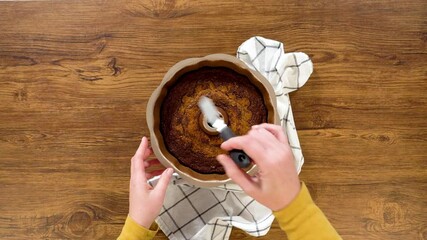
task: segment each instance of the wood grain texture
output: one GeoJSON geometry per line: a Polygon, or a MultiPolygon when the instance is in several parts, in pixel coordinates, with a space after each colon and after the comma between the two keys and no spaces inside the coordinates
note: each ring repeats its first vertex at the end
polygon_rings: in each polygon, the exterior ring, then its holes
{"type": "MultiPolygon", "coordinates": [[[[296,124],[306,161],[301,176],[308,185],[315,200],[344,239],[427,239],[427,47],[427,2],[421,0],[399,1],[384,0],[374,1],[255,1],[123,0],[99,1],[62,1],[0,2],[0,239],[114,239],[120,231],[128,210],[129,161],[142,135],[149,135],[145,120],[146,104],[151,93],[171,66],[182,59],[216,53],[234,54],[238,46],[248,38],[257,35],[285,42],[286,52],[301,51],[311,55],[315,70],[307,85],[291,95],[296,124]]],[[[287,239],[275,221],[268,235],[258,239],[287,239]]],[[[254,239],[234,229],[231,239],[254,239]]],[[[155,239],[167,239],[160,232],[155,239]]]]}

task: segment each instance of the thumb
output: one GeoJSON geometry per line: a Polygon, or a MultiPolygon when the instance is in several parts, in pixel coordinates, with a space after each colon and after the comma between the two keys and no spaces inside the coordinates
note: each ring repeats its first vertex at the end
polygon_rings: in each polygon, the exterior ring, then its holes
{"type": "Polygon", "coordinates": [[[163,199],[168,185],[172,176],[173,172],[173,168],[169,168],[165,170],[160,177],[160,178],[158,182],[153,191],[154,192],[163,199]]]}
{"type": "Polygon", "coordinates": [[[217,160],[221,163],[225,170],[227,175],[228,176],[245,191],[248,195],[252,195],[256,193],[257,188],[256,184],[249,175],[242,171],[233,161],[229,156],[222,154],[217,156],[217,160]]]}

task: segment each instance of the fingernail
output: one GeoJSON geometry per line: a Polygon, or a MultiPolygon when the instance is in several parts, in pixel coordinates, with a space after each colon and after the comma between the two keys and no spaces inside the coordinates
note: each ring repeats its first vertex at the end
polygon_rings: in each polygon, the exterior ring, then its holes
{"type": "Polygon", "coordinates": [[[173,173],[173,169],[172,168],[168,168],[166,171],[167,174],[172,174],[173,173]]]}

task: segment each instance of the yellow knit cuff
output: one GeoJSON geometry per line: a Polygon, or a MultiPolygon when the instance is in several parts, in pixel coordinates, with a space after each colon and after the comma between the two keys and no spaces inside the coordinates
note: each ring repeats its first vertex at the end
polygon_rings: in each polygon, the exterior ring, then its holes
{"type": "Polygon", "coordinates": [[[150,227],[150,229],[144,228],[146,227],[141,226],[137,223],[130,217],[128,216],[126,220],[125,224],[119,237],[118,236],[118,240],[148,240],[154,238],[159,228],[157,224],[153,223],[150,227]]]}
{"type": "Polygon", "coordinates": [[[276,217],[281,229],[285,231],[289,239],[315,239],[342,240],[342,239],[323,213],[315,204],[312,199],[307,188],[303,182],[301,185],[301,189],[297,196],[288,206],[281,210],[273,213],[276,217]]]}
{"type": "Polygon", "coordinates": [[[278,220],[283,223],[288,222],[290,221],[306,208],[308,206],[314,203],[306,186],[302,181],[300,191],[296,197],[289,205],[282,209],[278,211],[274,211],[273,213],[278,220]]]}

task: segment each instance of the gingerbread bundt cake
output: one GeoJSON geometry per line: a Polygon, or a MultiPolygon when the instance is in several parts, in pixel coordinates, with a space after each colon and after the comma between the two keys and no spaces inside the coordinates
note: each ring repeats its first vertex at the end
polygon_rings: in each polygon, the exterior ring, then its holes
{"type": "Polygon", "coordinates": [[[202,67],[202,68],[186,73],[179,77],[169,89],[162,103],[160,115],[161,115],[160,128],[166,148],[181,164],[199,173],[206,174],[225,174],[224,170],[221,164],[216,160],[216,156],[225,152],[219,147],[223,140],[216,134],[208,134],[199,120],[202,116],[197,104],[201,96],[206,96],[212,99],[217,107],[220,109],[229,127],[238,135],[246,134],[250,130],[251,126],[265,122],[267,122],[267,110],[261,92],[250,81],[247,77],[238,73],[231,69],[224,67],[202,67]]]}

